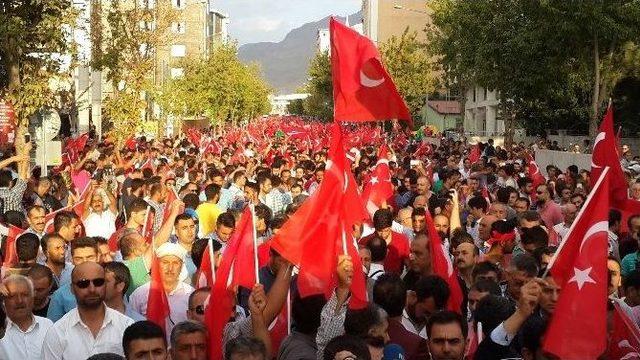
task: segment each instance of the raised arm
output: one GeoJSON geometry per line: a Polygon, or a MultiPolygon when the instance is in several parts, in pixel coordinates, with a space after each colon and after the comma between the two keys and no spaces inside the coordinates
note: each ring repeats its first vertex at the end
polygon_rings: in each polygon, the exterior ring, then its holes
{"type": "Polygon", "coordinates": [[[265,321],[268,325],[277,317],[285,303],[290,286],[293,266],[289,265],[287,266],[281,266],[274,282],[267,296],[268,298],[267,304],[264,313],[265,321]]]}

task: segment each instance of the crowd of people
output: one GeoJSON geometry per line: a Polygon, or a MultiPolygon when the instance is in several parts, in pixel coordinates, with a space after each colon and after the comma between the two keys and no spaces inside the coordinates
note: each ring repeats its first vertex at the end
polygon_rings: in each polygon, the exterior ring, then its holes
{"type": "MultiPolygon", "coordinates": [[[[205,325],[205,309],[217,306],[209,283],[202,281],[203,258],[211,247],[214,267],[221,262],[244,207],[252,205],[258,245],[266,244],[322,183],[327,163],[327,145],[281,130],[257,140],[251,136],[199,133],[160,139],[133,138],[122,144],[109,140],[86,139],[74,158],[44,177],[26,156],[15,156],[15,149],[7,149],[0,161],[0,204],[3,264],[0,323],[0,359],[209,359],[210,330],[205,325]],[[170,313],[163,325],[147,319],[153,261],[158,261],[170,313]],[[9,245],[12,229],[21,231],[9,245]]],[[[445,138],[432,143],[389,134],[387,160],[395,193],[371,214],[370,220],[354,227],[352,235],[357,241],[362,269],[354,269],[352,257],[342,256],[335,262],[335,288],[328,298],[321,294],[303,297],[297,292],[295,266],[272,248],[260,254],[259,284],[250,289],[236,288],[236,305],[224,330],[222,342],[224,359],[339,359],[533,359],[554,358],[542,350],[541,342],[556,305],[561,287],[545,269],[589,195],[590,169],[547,167],[543,182],[530,178],[531,148],[519,143],[508,149],[494,145],[493,140],[477,145],[445,138]],[[433,271],[427,216],[433,223],[457,273],[464,298],[460,309],[447,309],[451,286],[433,271]],[[369,304],[360,310],[348,307],[353,272],[365,272],[369,304]],[[276,334],[274,324],[285,307],[289,318],[283,334],[276,334]]],[[[640,236],[640,215],[609,211],[609,297],[640,324],[640,272],[637,268],[640,236]]],[[[360,192],[370,183],[385,136],[346,149],[360,192]]],[[[630,179],[629,196],[640,201],[640,182],[630,179]]],[[[623,160],[632,156],[627,147],[623,160]]]]}

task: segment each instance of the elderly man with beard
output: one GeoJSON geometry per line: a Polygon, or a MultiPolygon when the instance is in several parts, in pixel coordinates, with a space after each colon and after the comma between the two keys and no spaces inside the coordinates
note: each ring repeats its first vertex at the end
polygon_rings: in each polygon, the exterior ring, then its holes
{"type": "Polygon", "coordinates": [[[69,312],[64,316],[49,329],[43,346],[42,359],[46,360],[63,359],[85,359],[91,355],[108,352],[123,355],[122,335],[127,327],[133,323],[132,319],[104,305],[105,295],[105,270],[97,263],[89,261],[76,266],[72,273],[72,290],[77,302],[77,307],[69,312]]]}
{"type": "MultiPolygon", "coordinates": [[[[156,253],[159,262],[162,275],[163,285],[169,304],[170,309],[170,314],[166,321],[166,327],[167,335],[169,335],[175,324],[187,320],[187,315],[189,296],[195,289],[179,279],[186,256],[186,250],[180,245],[172,243],[165,243],[157,248],[156,253]]],[[[147,316],[147,305],[151,283],[150,281],[135,290],[130,297],[130,304],[133,309],[144,316],[147,316]]]]}
{"type": "Polygon", "coordinates": [[[44,339],[49,329],[53,324],[49,319],[33,315],[32,313],[34,302],[34,292],[33,285],[30,279],[21,275],[11,275],[3,280],[2,287],[2,292],[7,319],[6,330],[4,336],[0,341],[0,359],[9,359],[34,360],[41,358],[42,347],[44,339]]]}

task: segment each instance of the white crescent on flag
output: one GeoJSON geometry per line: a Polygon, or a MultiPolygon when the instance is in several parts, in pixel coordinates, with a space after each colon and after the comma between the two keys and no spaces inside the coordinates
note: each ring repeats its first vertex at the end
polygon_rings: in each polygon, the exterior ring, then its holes
{"type": "Polygon", "coordinates": [[[599,232],[605,232],[605,234],[608,230],[608,221],[601,221],[592,225],[586,232],[581,243],[579,251],[581,252],[583,247],[590,238],[593,235],[599,232]]]}
{"type": "Polygon", "coordinates": [[[365,75],[363,71],[361,69],[360,71],[360,82],[362,86],[368,87],[372,88],[380,85],[386,80],[384,78],[378,79],[372,79],[365,75]]]}
{"type": "MultiPolygon", "coordinates": [[[[598,143],[606,138],[606,136],[605,132],[599,132],[594,141],[593,149],[592,153],[596,154],[595,153],[596,148],[598,144],[598,143]]],[[[593,155],[592,157],[591,164],[592,168],[602,168],[602,166],[597,165],[593,160],[593,155]]]]}

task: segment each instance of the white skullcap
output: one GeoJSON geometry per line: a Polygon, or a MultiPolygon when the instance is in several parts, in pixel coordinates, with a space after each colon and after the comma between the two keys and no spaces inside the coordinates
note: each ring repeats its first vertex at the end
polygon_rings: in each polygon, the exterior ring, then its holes
{"type": "Polygon", "coordinates": [[[178,244],[167,242],[159,246],[156,250],[156,254],[159,259],[165,256],[177,256],[180,260],[184,262],[187,252],[183,247],[178,244]]]}

